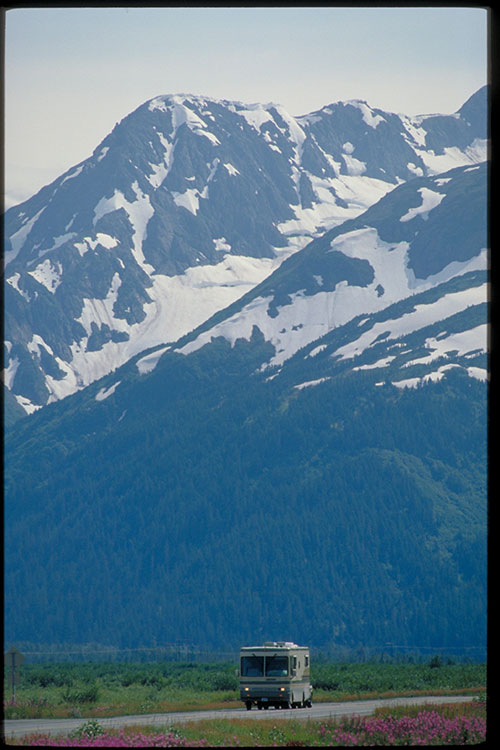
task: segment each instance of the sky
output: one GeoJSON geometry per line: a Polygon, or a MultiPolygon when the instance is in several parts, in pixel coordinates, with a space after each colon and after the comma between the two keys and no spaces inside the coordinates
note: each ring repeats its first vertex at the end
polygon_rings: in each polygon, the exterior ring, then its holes
{"type": "Polygon", "coordinates": [[[337,101],[361,99],[385,111],[408,114],[453,113],[488,80],[488,10],[481,7],[249,7],[121,7],[13,8],[5,12],[5,115],[5,208],[27,199],[71,167],[86,159],[119,121],[149,99],[162,94],[189,93],[245,102],[279,103],[293,115],[305,114],[337,101]]]}

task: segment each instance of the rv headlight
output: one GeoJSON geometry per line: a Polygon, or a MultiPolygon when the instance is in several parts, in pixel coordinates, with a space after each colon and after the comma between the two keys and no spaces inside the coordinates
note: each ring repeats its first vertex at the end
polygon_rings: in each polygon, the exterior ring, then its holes
{"type": "Polygon", "coordinates": [[[282,686],[280,689],[281,692],[284,692],[285,690],[284,686],[283,688],[282,686]]]}
{"type": "Polygon", "coordinates": [[[245,687],[244,689],[245,691],[249,691],[249,687],[245,687]]]}

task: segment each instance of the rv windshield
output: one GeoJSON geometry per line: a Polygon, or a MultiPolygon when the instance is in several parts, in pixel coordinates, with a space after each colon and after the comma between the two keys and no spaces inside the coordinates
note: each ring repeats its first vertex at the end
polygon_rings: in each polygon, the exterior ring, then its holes
{"type": "Polygon", "coordinates": [[[286,676],[288,673],[288,656],[266,656],[266,665],[265,670],[266,676],[286,676]]]}
{"type": "Polygon", "coordinates": [[[251,676],[263,676],[264,672],[264,656],[243,656],[241,659],[241,675],[246,677],[251,676]]]}

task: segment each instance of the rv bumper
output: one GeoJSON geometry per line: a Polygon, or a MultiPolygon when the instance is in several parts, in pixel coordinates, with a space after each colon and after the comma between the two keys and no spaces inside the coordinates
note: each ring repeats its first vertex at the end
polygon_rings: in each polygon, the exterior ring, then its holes
{"type": "Polygon", "coordinates": [[[291,691],[289,687],[281,686],[248,686],[240,688],[240,696],[241,700],[246,701],[250,700],[263,702],[280,700],[285,701],[289,700],[291,695],[291,691]]]}

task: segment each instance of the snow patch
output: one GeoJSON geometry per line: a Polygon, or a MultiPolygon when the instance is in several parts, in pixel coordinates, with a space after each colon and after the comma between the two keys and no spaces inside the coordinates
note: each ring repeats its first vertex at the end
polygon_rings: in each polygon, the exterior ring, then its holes
{"type": "MultiPolygon", "coordinates": [[[[312,239],[351,218],[355,218],[394,188],[393,184],[373,178],[340,174],[340,164],[335,163],[338,177],[332,178],[322,178],[307,172],[317,199],[310,208],[303,208],[298,203],[290,206],[296,217],[277,224],[278,230],[289,238],[289,246],[295,252],[303,247],[312,239]],[[336,196],[347,203],[347,208],[337,203],[336,196]]],[[[297,183],[299,177],[297,171],[297,183]]]]}
{"type": "Polygon", "coordinates": [[[328,377],[323,377],[315,380],[309,381],[304,382],[300,384],[294,385],[294,388],[300,390],[304,388],[314,386],[331,379],[331,377],[327,376],[328,377]]]}
{"type": "Polygon", "coordinates": [[[196,189],[192,188],[186,190],[184,193],[172,192],[173,199],[177,206],[182,207],[189,211],[196,216],[199,209],[199,202],[200,192],[196,189]]]}
{"type": "Polygon", "coordinates": [[[400,113],[399,117],[407,134],[402,134],[411,147],[416,145],[421,148],[425,149],[426,145],[426,130],[420,125],[420,121],[414,120],[406,115],[400,113]]]}
{"type": "Polygon", "coordinates": [[[487,352],[488,324],[483,324],[472,329],[448,335],[444,337],[430,338],[426,339],[424,346],[431,351],[426,357],[416,359],[406,363],[405,368],[415,364],[428,364],[435,360],[446,356],[451,352],[455,352],[459,356],[465,356],[469,353],[474,351],[487,352]]]}
{"type": "Polygon", "coordinates": [[[60,247],[67,242],[76,236],[76,232],[69,232],[62,235],[55,237],[52,245],[48,248],[43,249],[39,249],[38,254],[38,258],[49,253],[60,247]]]}
{"type": "Polygon", "coordinates": [[[386,367],[392,361],[395,359],[395,355],[390,355],[382,359],[381,359],[374,363],[357,366],[352,368],[354,371],[361,370],[367,370],[377,368],[386,367]]]}
{"type": "Polygon", "coordinates": [[[15,398],[19,404],[24,409],[27,414],[31,414],[38,410],[38,409],[42,408],[41,405],[37,405],[32,403],[29,399],[20,395],[14,394],[15,398]]]}
{"type": "Polygon", "coordinates": [[[74,246],[82,256],[91,249],[95,250],[98,244],[106,249],[112,249],[118,245],[118,239],[105,233],[97,232],[94,239],[90,237],[84,237],[82,242],[74,242],[74,246]]]}
{"type": "Polygon", "coordinates": [[[216,136],[207,129],[207,125],[185,102],[190,100],[180,94],[169,97],[172,104],[171,108],[174,131],[174,135],[179,127],[184,123],[194,134],[206,137],[215,145],[220,145],[220,142],[216,136]]]}
{"type": "Polygon", "coordinates": [[[21,277],[20,273],[16,272],[15,274],[6,280],[27,302],[31,302],[31,298],[28,293],[23,290],[19,287],[18,283],[21,277]]]}
{"type": "Polygon", "coordinates": [[[352,176],[359,176],[363,174],[366,170],[366,163],[359,160],[344,152],[342,155],[348,174],[352,176]]]}
{"type": "Polygon", "coordinates": [[[422,168],[416,165],[412,162],[409,162],[407,165],[408,170],[413,174],[419,177],[422,177],[424,173],[423,172],[422,168]]]}
{"type": "Polygon", "coordinates": [[[146,175],[146,178],[155,189],[161,186],[161,185],[170,171],[173,161],[173,157],[175,145],[174,141],[169,141],[163,134],[157,131],[156,133],[164,150],[163,160],[157,164],[148,164],[152,170],[152,175],[146,175]]]}
{"type": "Polygon", "coordinates": [[[385,121],[384,117],[380,115],[374,114],[373,110],[368,106],[366,102],[359,100],[352,100],[346,103],[353,107],[357,108],[361,111],[364,122],[371,128],[376,129],[380,123],[385,121]]]}
{"type": "Polygon", "coordinates": [[[53,264],[50,259],[47,258],[32,271],[28,273],[38,282],[44,286],[53,294],[61,283],[62,281],[62,267],[60,263],[53,264]]]}
{"type": "Polygon", "coordinates": [[[211,163],[206,165],[211,169],[206,183],[202,190],[195,188],[188,188],[184,193],[172,192],[172,193],[175,204],[186,209],[195,215],[196,215],[199,209],[199,198],[208,199],[209,185],[215,174],[220,163],[220,158],[215,158],[211,163]]]}
{"type": "Polygon", "coordinates": [[[155,98],[150,101],[148,107],[149,111],[153,111],[157,110],[161,111],[166,112],[168,111],[164,97],[159,96],[155,98]]]}
{"type": "Polygon", "coordinates": [[[230,163],[224,163],[223,165],[229,173],[230,175],[234,176],[238,174],[240,174],[239,170],[230,163]]]}
{"type": "Polygon", "coordinates": [[[314,357],[318,355],[319,353],[327,348],[327,344],[322,344],[312,349],[307,356],[310,357],[314,357]]]}
{"type": "Polygon", "coordinates": [[[428,382],[438,382],[444,377],[445,373],[451,369],[458,368],[465,371],[469,376],[484,382],[488,381],[488,373],[486,369],[474,367],[464,368],[458,364],[448,364],[440,367],[435,371],[424,375],[426,376],[410,378],[392,382],[393,385],[399,388],[415,388],[428,382]]]}
{"type": "Polygon", "coordinates": [[[13,385],[16,373],[20,363],[19,359],[16,357],[10,359],[7,367],[3,371],[3,381],[6,387],[11,390],[13,385]]]}
{"type": "Polygon", "coordinates": [[[99,390],[95,397],[95,401],[102,401],[106,399],[113,394],[119,385],[120,385],[121,381],[117,381],[116,383],[107,388],[104,387],[99,390]]]}
{"type": "Polygon", "coordinates": [[[136,180],[132,185],[132,189],[136,195],[137,200],[133,202],[129,202],[119,190],[115,189],[113,196],[110,198],[102,198],[95,207],[93,223],[94,227],[102,216],[122,208],[126,211],[133,229],[133,247],[132,252],[138,265],[149,274],[154,273],[155,268],[146,262],[142,249],[142,244],[146,236],[147,224],[154,212],[150,202],[149,196],[143,193],[136,180]]]}
{"type": "MultiPolygon", "coordinates": [[[[367,260],[375,272],[373,282],[365,289],[370,290],[370,294],[378,300],[376,309],[380,309],[410,294],[407,269],[407,255],[409,246],[407,242],[391,243],[381,240],[376,229],[370,226],[342,234],[332,240],[329,252],[339,251],[349,257],[367,260]],[[380,284],[384,290],[384,295],[380,298],[376,290],[380,284]]],[[[375,312],[371,304],[369,308],[363,307],[366,312],[375,312]]]]}
{"type": "Polygon", "coordinates": [[[118,290],[122,282],[118,273],[116,272],[113,277],[110,288],[107,295],[104,299],[94,299],[84,298],[82,312],[77,321],[80,322],[85,329],[88,337],[92,332],[92,323],[94,323],[100,328],[104,324],[108,325],[111,330],[128,331],[128,326],[125,320],[114,317],[113,308],[118,296],[118,290]]]}
{"type": "Polygon", "coordinates": [[[259,133],[261,128],[264,123],[269,121],[274,122],[273,118],[266,108],[266,105],[258,104],[251,105],[248,105],[244,108],[237,108],[233,105],[228,108],[245,119],[246,122],[259,133]]]}
{"type": "Polygon", "coordinates": [[[84,167],[84,163],[78,167],[73,172],[68,175],[61,181],[60,186],[65,183],[65,182],[78,176],[82,171],[84,167]]]}
{"type": "Polygon", "coordinates": [[[20,229],[15,232],[10,238],[12,250],[5,252],[4,257],[4,266],[6,266],[16,257],[23,247],[30,232],[35,223],[44,211],[46,206],[39,210],[28,222],[24,221],[20,229]]]}
{"type": "Polygon", "coordinates": [[[435,154],[434,150],[415,149],[423,162],[429,174],[434,175],[448,171],[456,167],[472,164],[476,164],[481,161],[486,161],[488,157],[487,140],[479,139],[475,139],[471,145],[464,150],[459,149],[458,147],[446,147],[443,154],[435,154]]]}
{"type": "Polygon", "coordinates": [[[406,222],[412,219],[417,215],[421,216],[422,219],[427,220],[430,211],[437,207],[446,196],[424,187],[418,189],[422,199],[422,202],[420,206],[411,208],[400,219],[401,222],[406,222]]]}
{"type": "Polygon", "coordinates": [[[222,238],[214,238],[213,241],[215,248],[216,251],[224,252],[228,252],[231,250],[231,246],[227,241],[225,237],[220,237],[222,238]]]}
{"type": "Polygon", "coordinates": [[[483,368],[475,367],[471,366],[471,367],[466,368],[469,376],[482,381],[485,382],[488,380],[488,371],[483,368]]]}
{"type": "MultiPolygon", "coordinates": [[[[372,328],[353,341],[337,349],[333,354],[345,360],[359,355],[373,345],[381,333],[388,334],[388,339],[399,338],[446,318],[465,309],[469,306],[483,303],[487,300],[488,284],[485,284],[445,295],[434,302],[416,305],[413,311],[405,314],[398,318],[375,323],[372,328]]],[[[476,342],[474,348],[480,347],[482,343],[482,325],[475,329],[476,342]]],[[[455,348],[459,348],[459,341],[454,341],[455,348]]],[[[424,360],[416,360],[420,363],[424,360]]]]}
{"type": "Polygon", "coordinates": [[[27,348],[30,353],[34,353],[38,356],[42,355],[41,354],[40,347],[44,348],[53,356],[53,352],[52,348],[48,345],[40,335],[34,334],[32,337],[31,341],[27,344],[27,348]]]}
{"type": "Polygon", "coordinates": [[[170,347],[166,346],[142,358],[136,362],[137,369],[141,375],[147,374],[153,371],[158,363],[158,362],[161,357],[170,347]]]}

